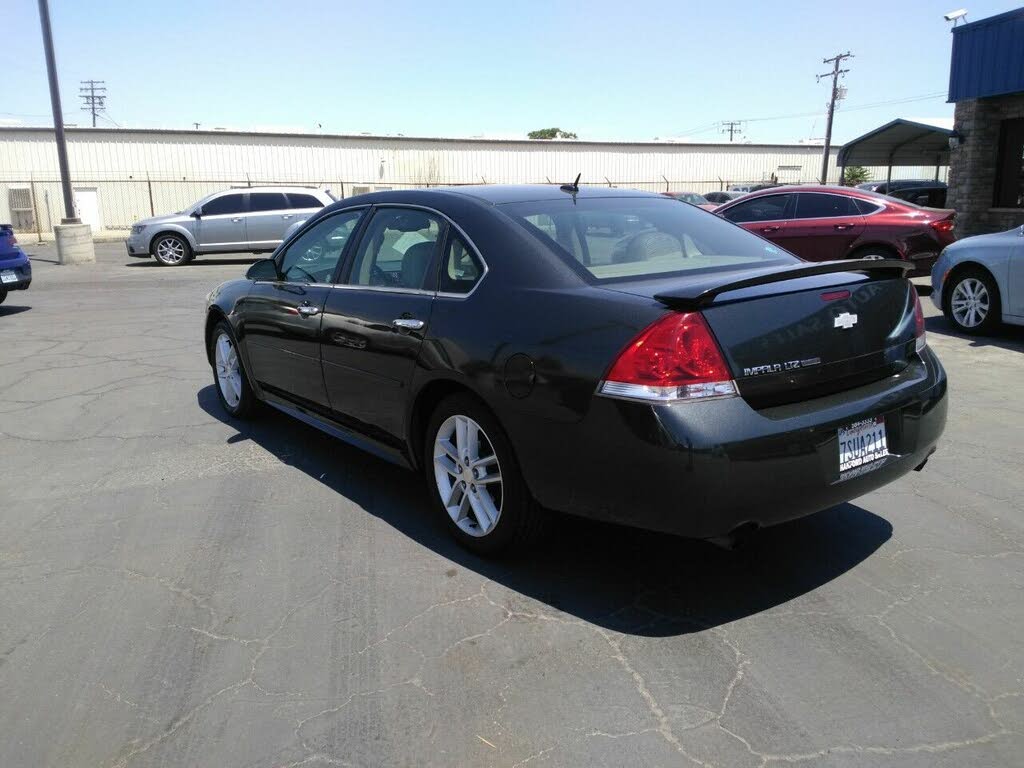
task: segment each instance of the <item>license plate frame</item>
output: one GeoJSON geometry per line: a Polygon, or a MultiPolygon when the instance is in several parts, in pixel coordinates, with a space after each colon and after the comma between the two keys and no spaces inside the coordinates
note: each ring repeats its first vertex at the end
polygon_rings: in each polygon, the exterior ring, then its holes
{"type": "Polygon", "coordinates": [[[850,424],[837,430],[837,455],[840,481],[878,469],[890,454],[888,448],[888,437],[884,416],[878,416],[850,424]]]}
{"type": "Polygon", "coordinates": [[[4,270],[0,272],[0,284],[9,284],[18,282],[19,280],[17,273],[12,270],[4,270]]]}

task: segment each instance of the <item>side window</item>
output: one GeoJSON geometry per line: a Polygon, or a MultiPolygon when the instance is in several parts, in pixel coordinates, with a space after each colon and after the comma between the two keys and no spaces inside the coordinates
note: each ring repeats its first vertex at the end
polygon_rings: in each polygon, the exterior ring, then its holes
{"type": "Polygon", "coordinates": [[[436,216],[416,209],[382,208],[376,211],[363,236],[352,266],[348,282],[353,285],[374,286],[413,289],[433,289],[430,278],[438,243],[444,232],[444,223],[436,216]]]}
{"type": "Polygon", "coordinates": [[[878,205],[866,200],[857,198],[859,199],[854,199],[854,202],[858,211],[862,215],[866,215],[874,213],[881,209],[878,205]]]}
{"type": "Polygon", "coordinates": [[[285,196],[283,193],[254,192],[249,194],[249,211],[254,212],[285,210],[287,207],[285,196]]]}
{"type": "Polygon", "coordinates": [[[211,200],[203,204],[202,209],[202,215],[206,216],[230,214],[237,214],[245,212],[244,201],[244,194],[226,194],[211,200]]]}
{"type": "Polygon", "coordinates": [[[288,193],[288,207],[301,209],[312,208],[320,208],[324,207],[324,203],[316,197],[310,194],[288,193]]]}
{"type": "Polygon", "coordinates": [[[798,197],[795,218],[802,219],[809,219],[854,216],[859,215],[859,210],[851,198],[839,195],[825,194],[801,193],[798,197]]]}
{"type": "Polygon", "coordinates": [[[330,281],[346,244],[356,227],[362,214],[361,210],[339,213],[320,221],[301,235],[284,250],[279,258],[279,270],[283,280],[291,282],[321,283],[330,281]]]}
{"type": "Polygon", "coordinates": [[[451,237],[442,263],[439,289],[441,293],[464,294],[469,293],[480,279],[484,273],[483,265],[461,237],[453,232],[451,237]]]}
{"type": "Polygon", "coordinates": [[[723,212],[723,216],[729,220],[737,223],[780,220],[786,218],[786,209],[790,195],[770,195],[749,200],[740,203],[727,211],[723,212]]]}

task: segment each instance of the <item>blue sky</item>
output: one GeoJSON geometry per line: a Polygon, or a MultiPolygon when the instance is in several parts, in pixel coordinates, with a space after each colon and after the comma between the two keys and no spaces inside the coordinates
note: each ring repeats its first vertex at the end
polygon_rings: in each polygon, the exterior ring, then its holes
{"type": "MultiPolygon", "coordinates": [[[[727,0],[723,2],[607,2],[505,2],[437,0],[366,2],[142,0],[50,0],[66,123],[86,124],[89,117],[78,109],[78,80],[92,78],[107,81],[109,119],[123,126],[270,129],[355,133],[458,136],[523,136],[531,129],[554,126],[574,131],[583,139],[643,140],[687,136],[695,140],[722,141],[716,121],[746,119],[745,138],[756,142],[793,141],[823,135],[828,85],[814,81],[825,57],[850,49],[848,96],[836,119],[835,140],[842,142],[896,117],[948,117],[953,111],[942,95],[948,84],[950,36],[943,14],[965,3],[972,21],[1017,7],[1019,2],[960,0],[859,0],[855,3],[727,0]]],[[[6,0],[0,123],[51,124],[36,0],[6,0]]]]}

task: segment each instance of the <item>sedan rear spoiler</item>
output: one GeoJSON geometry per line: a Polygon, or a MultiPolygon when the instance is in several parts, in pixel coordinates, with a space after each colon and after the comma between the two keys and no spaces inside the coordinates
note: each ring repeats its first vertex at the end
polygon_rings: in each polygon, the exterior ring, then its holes
{"type": "Polygon", "coordinates": [[[846,272],[883,273],[890,277],[904,277],[914,266],[906,261],[894,259],[856,259],[793,265],[784,267],[752,269],[715,276],[710,276],[654,295],[654,299],[673,309],[697,309],[709,305],[720,294],[740,289],[817,275],[846,272]]]}

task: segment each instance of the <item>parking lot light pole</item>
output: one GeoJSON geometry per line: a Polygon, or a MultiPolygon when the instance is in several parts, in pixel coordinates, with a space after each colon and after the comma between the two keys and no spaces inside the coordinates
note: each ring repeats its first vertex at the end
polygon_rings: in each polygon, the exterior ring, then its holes
{"type": "Polygon", "coordinates": [[[75,212],[70,176],[63,120],[48,4],[48,0],[38,0],[43,40],[48,74],[50,97],[54,123],[59,168],[61,179],[65,215],[60,225],[53,226],[57,248],[58,260],[60,264],[95,262],[95,253],[91,225],[81,223],[75,212]]]}

